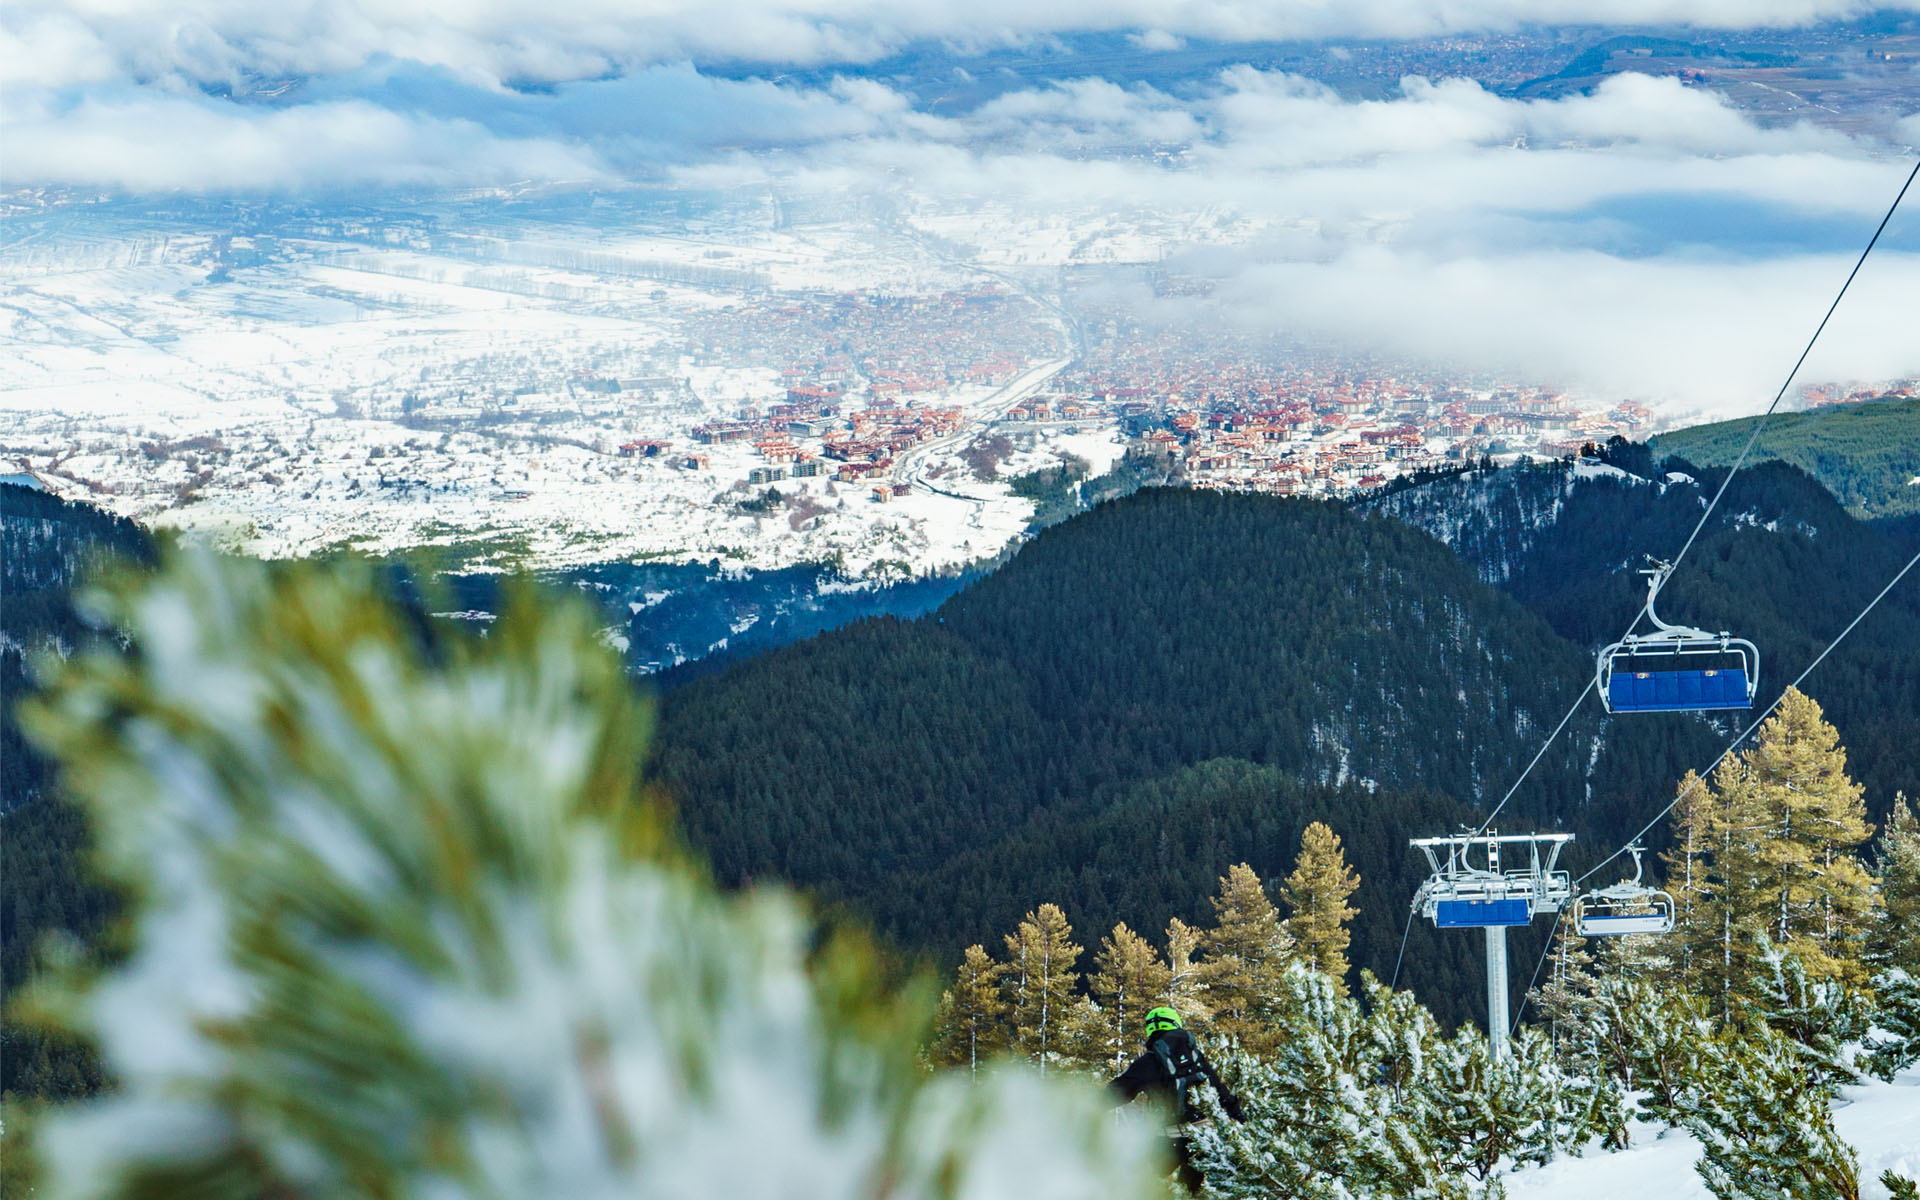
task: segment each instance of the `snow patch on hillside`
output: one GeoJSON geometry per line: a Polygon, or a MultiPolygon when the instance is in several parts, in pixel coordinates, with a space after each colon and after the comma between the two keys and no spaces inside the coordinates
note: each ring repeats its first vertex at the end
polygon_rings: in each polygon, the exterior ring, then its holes
{"type": "Polygon", "coordinates": [[[1612,478],[1633,484],[1644,484],[1650,481],[1607,463],[1594,461],[1580,460],[1575,463],[1572,469],[1572,476],[1576,479],[1612,478]]]}

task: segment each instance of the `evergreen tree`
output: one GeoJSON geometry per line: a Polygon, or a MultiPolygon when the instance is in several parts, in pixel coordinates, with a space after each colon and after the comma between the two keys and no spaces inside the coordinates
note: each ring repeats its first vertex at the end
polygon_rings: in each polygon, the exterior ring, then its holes
{"type": "Polygon", "coordinates": [[[1044,1074],[1052,1057],[1061,1052],[1066,1019],[1074,1003],[1078,980],[1076,967],[1082,948],[1072,941],[1072,929],[1061,908],[1048,902],[1029,912],[1014,934],[1006,937],[1007,960],[1005,978],[1015,1051],[1037,1063],[1044,1074]]]}
{"type": "Polygon", "coordinates": [[[1680,1113],[1681,1123],[1702,1143],[1703,1151],[1696,1168],[1709,1191],[1721,1200],[1859,1200],[1858,1156],[1835,1132],[1829,1112],[1831,1087],[1812,1073],[1791,1043],[1757,1022],[1710,1041],[1703,1069],[1703,1102],[1690,1105],[1680,1113]]]}
{"type": "Polygon", "coordinates": [[[1339,836],[1322,822],[1314,821],[1305,828],[1295,870],[1283,884],[1281,894],[1291,913],[1283,925],[1304,961],[1330,976],[1341,994],[1345,994],[1348,965],[1346,954],[1350,939],[1348,924],[1358,911],[1346,902],[1360,884],[1359,876],[1347,865],[1339,836]]]}
{"type": "MultiPolygon", "coordinates": [[[[1234,1198],[1281,1196],[1325,1200],[1367,1194],[1364,1183],[1380,1175],[1379,1150],[1370,1141],[1374,1131],[1386,1128],[1386,1091],[1354,1084],[1380,1077],[1375,1063],[1380,1050],[1358,1005],[1338,995],[1327,977],[1298,967],[1284,976],[1285,1000],[1276,1007],[1287,1029],[1269,1056],[1256,1057],[1235,1051],[1225,1055],[1223,1069],[1230,1075],[1247,1119],[1241,1124],[1199,1126],[1194,1136],[1211,1192],[1234,1198]]],[[[1424,1010],[1415,1009],[1415,1028],[1389,1036],[1390,1044],[1413,1043],[1424,1059],[1424,1040],[1432,1025],[1424,1010]]]]}
{"type": "Polygon", "coordinates": [[[1363,974],[1369,1009],[1336,992],[1329,977],[1297,963],[1285,973],[1273,1010],[1282,1034],[1266,1057],[1232,1053],[1225,1064],[1247,1113],[1244,1125],[1202,1124],[1193,1133],[1211,1194],[1243,1200],[1277,1196],[1335,1200],[1411,1197],[1457,1200],[1501,1195],[1500,1163],[1540,1161],[1588,1141],[1600,1122],[1619,1120],[1616,1090],[1581,1086],[1556,1074],[1538,1035],[1523,1032],[1508,1060],[1494,1064],[1485,1038],[1470,1027],[1454,1039],[1442,1039],[1430,1014],[1406,993],[1391,993],[1363,974]]]}
{"type": "Polygon", "coordinates": [[[930,1057],[936,1065],[965,1066],[976,1079],[981,1059],[1004,1048],[1006,1041],[1005,1019],[1008,1011],[999,983],[1007,967],[994,961],[981,945],[969,945],[957,970],[953,986],[943,994],[936,1019],[936,1036],[930,1057]]]}
{"type": "Polygon", "coordinates": [[[1772,813],[1743,754],[1725,759],[1711,781],[1713,811],[1707,824],[1712,835],[1701,931],[1708,940],[1693,955],[1696,978],[1722,1018],[1729,1018],[1758,969],[1773,903],[1767,880],[1768,851],[1763,844],[1772,831],[1772,813]]]}
{"type": "MultiPolygon", "coordinates": [[[[1704,1057],[1713,1029],[1701,1002],[1683,990],[1659,988],[1653,981],[1630,979],[1608,984],[1601,992],[1602,1007],[1596,1027],[1608,1070],[1627,1091],[1639,1093],[1638,1108],[1642,1116],[1676,1125],[1682,1113],[1701,1097],[1704,1057]]],[[[1610,1140],[1624,1149],[1627,1134],[1623,1125],[1610,1140]]]]}
{"type": "Polygon", "coordinates": [[[1140,1042],[1146,1011],[1167,1002],[1172,973],[1152,945],[1122,922],[1104,939],[1095,959],[1095,971],[1090,982],[1100,1019],[1094,1059],[1120,1072],[1140,1042]]]}
{"type": "Polygon", "coordinates": [[[1896,1074],[1920,1059],[1920,979],[1898,966],[1881,971],[1873,981],[1874,1010],[1871,1016],[1872,1031],[1864,1042],[1860,1065],[1869,1073],[1890,1083],[1896,1074]]]}
{"type": "Polygon", "coordinates": [[[648,723],[596,610],[520,593],[483,638],[425,630],[391,605],[372,570],[191,556],[104,590],[106,615],[134,653],[88,652],[66,660],[22,715],[96,828],[100,869],[128,894],[128,953],[121,961],[59,981],[48,1011],[84,1024],[116,1081],[111,1092],[34,1114],[31,1154],[11,1143],[24,1130],[7,1120],[7,1195],[253,1199],[268,1197],[872,1196],[933,1200],[1017,1194],[1041,1178],[1061,1194],[1145,1197],[1155,1190],[1149,1147],[1115,1127],[1096,1096],[1013,1069],[970,1082],[916,1070],[914,1049],[926,1014],[917,989],[891,989],[877,949],[852,934],[823,938],[803,901],[772,886],[729,897],[692,862],[637,778],[648,723]],[[16,1173],[30,1157],[42,1174],[24,1185],[16,1173]]]}
{"type": "Polygon", "coordinates": [[[1219,879],[1220,892],[1213,900],[1216,924],[1203,935],[1207,957],[1203,972],[1214,1030],[1237,1039],[1255,1054],[1270,1051],[1278,1034],[1273,1011],[1292,950],[1276,909],[1257,874],[1245,862],[1229,868],[1228,875],[1219,879]]]}
{"type": "Polygon", "coordinates": [[[1168,976],[1166,987],[1167,1000],[1189,1023],[1204,1028],[1211,1027],[1212,1008],[1206,1003],[1203,964],[1194,961],[1204,939],[1201,931],[1187,924],[1177,917],[1169,919],[1166,933],[1168,976]]]}
{"type": "Polygon", "coordinates": [[[1550,955],[1547,980],[1533,992],[1531,1004],[1539,1019],[1547,1024],[1549,1044],[1555,1055],[1566,1061],[1579,1061],[1592,1053],[1593,1025],[1599,1005],[1596,995],[1600,981],[1594,969],[1594,957],[1586,948],[1587,942],[1576,933],[1570,921],[1562,924],[1555,936],[1550,955]]]}
{"type": "Polygon", "coordinates": [[[1678,967],[1683,978],[1697,982],[1704,972],[1703,961],[1710,958],[1717,938],[1718,913],[1713,902],[1715,893],[1711,884],[1710,864],[1716,837],[1717,797],[1712,788],[1690,768],[1678,784],[1672,819],[1672,846],[1660,856],[1665,869],[1666,888],[1676,901],[1675,928],[1672,938],[1678,967]]]}
{"type": "Polygon", "coordinates": [[[1775,944],[1792,951],[1813,974],[1864,984],[1868,973],[1860,959],[1873,897],[1873,879],[1854,854],[1873,832],[1865,813],[1862,788],[1848,777],[1845,751],[1815,700],[1791,687],[1761,729],[1755,747],[1743,756],[1753,784],[1752,799],[1763,833],[1756,841],[1758,870],[1768,906],[1764,927],[1775,944]]]}
{"type": "Polygon", "coordinates": [[[1834,979],[1812,977],[1792,952],[1769,946],[1763,958],[1763,972],[1751,983],[1751,1006],[1765,1024],[1797,1048],[1814,1080],[1828,1086],[1857,1082],[1858,1077],[1849,1060],[1848,1047],[1867,1034],[1870,1014],[1859,993],[1834,979]]]}
{"type": "Polygon", "coordinates": [[[1057,1045],[1059,1058],[1076,1067],[1104,1077],[1112,1073],[1108,1036],[1111,1021],[1106,1011],[1087,994],[1074,997],[1066,1013],[1057,1045]]]}
{"type": "Polygon", "coordinates": [[[1564,1142],[1575,1138],[1575,1131],[1565,1128],[1550,1106],[1559,1096],[1550,1079],[1551,1063],[1543,1040],[1535,1031],[1526,1031],[1510,1043],[1510,1053],[1497,1061],[1485,1036],[1469,1024],[1452,1037],[1435,1043],[1430,1068],[1432,1074],[1423,1113],[1426,1125],[1423,1141],[1435,1151],[1434,1165],[1443,1177],[1466,1177],[1485,1185],[1506,1160],[1542,1163],[1564,1142]]]}
{"type": "Polygon", "coordinates": [[[1877,864],[1880,874],[1879,907],[1869,940],[1869,959],[1876,964],[1920,973],[1920,818],[1916,817],[1914,805],[1904,793],[1896,795],[1889,818],[1877,845],[1877,864]]]}

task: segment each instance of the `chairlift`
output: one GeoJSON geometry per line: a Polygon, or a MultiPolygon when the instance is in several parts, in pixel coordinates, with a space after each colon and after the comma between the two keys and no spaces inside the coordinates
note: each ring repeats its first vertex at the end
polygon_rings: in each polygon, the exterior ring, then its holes
{"type": "Polygon", "coordinates": [[[1634,878],[1583,894],[1575,900],[1573,907],[1574,927],[1579,936],[1586,937],[1668,933],[1674,928],[1676,907],[1672,894],[1642,884],[1642,847],[1636,843],[1627,848],[1634,861],[1634,878]]]}
{"type": "Polygon", "coordinates": [[[1663,622],[1654,609],[1657,593],[1672,570],[1672,564],[1650,559],[1651,566],[1640,573],[1649,576],[1646,614],[1657,630],[1644,634],[1631,634],[1601,650],[1596,661],[1596,686],[1607,712],[1680,712],[1749,709],[1757,689],[1760,663],[1758,648],[1749,640],[1663,622]],[[1683,659],[1715,659],[1714,666],[1680,667],[1683,659]]]}
{"type": "Polygon", "coordinates": [[[1569,873],[1555,868],[1561,848],[1574,837],[1570,834],[1499,835],[1491,831],[1483,835],[1471,834],[1413,840],[1411,844],[1425,853],[1433,873],[1416,895],[1415,906],[1439,928],[1480,928],[1527,925],[1537,913],[1557,912],[1572,897],[1569,873]],[[1502,846],[1526,847],[1525,865],[1507,869],[1501,867],[1502,846]],[[1484,865],[1477,865],[1469,855],[1476,849],[1484,865]]]}
{"type": "Polygon", "coordinates": [[[1488,1003],[1487,1030],[1494,1061],[1504,1060],[1511,1026],[1508,1020],[1507,928],[1528,924],[1535,914],[1557,912],[1572,899],[1570,874],[1557,868],[1558,855],[1574,835],[1566,833],[1502,836],[1491,830],[1410,841],[1425,854],[1433,873],[1414,897],[1414,909],[1440,928],[1480,928],[1485,941],[1488,1003]],[[1502,847],[1525,853],[1525,863],[1505,869],[1502,864],[1502,847]]]}

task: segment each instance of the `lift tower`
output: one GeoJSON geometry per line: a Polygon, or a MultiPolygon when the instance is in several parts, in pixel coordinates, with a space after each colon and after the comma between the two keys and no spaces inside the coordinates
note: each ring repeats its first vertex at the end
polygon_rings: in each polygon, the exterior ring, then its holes
{"type": "Polygon", "coordinates": [[[1509,1033],[1506,928],[1529,924],[1536,914],[1557,912],[1572,900],[1570,873],[1556,868],[1560,851],[1575,836],[1569,833],[1503,835],[1491,831],[1411,840],[1410,845],[1426,854],[1432,873],[1413,899],[1415,910],[1441,928],[1483,928],[1487,957],[1488,1035],[1495,1060],[1505,1058],[1509,1033]],[[1502,868],[1503,848],[1513,865],[1502,868]]]}

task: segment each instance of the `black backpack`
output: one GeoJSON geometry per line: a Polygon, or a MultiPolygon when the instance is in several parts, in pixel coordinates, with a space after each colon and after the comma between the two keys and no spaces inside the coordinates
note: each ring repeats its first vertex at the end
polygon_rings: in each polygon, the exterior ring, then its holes
{"type": "Polygon", "coordinates": [[[1150,1043],[1150,1048],[1157,1054],[1166,1070],[1174,1090],[1176,1119],[1182,1123],[1198,1119],[1198,1114],[1191,1109],[1188,1097],[1189,1090],[1204,1081],[1200,1052],[1189,1032],[1183,1029],[1173,1029],[1157,1035],[1150,1043]]]}

